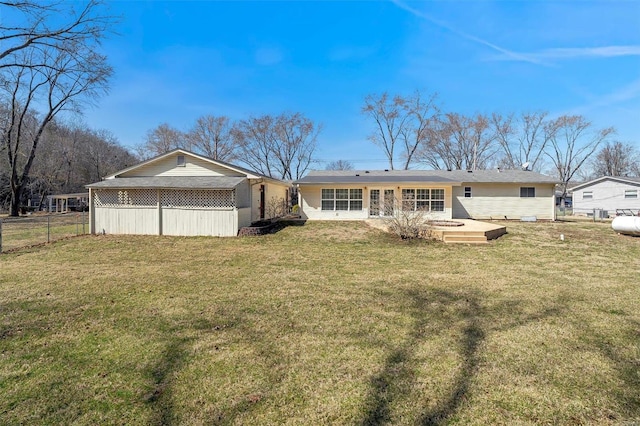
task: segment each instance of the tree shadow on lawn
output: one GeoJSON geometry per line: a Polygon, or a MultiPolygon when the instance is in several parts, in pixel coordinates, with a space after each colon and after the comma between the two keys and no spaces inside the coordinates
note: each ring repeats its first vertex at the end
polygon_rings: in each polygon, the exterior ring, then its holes
{"type": "MultiPolygon", "coordinates": [[[[622,388],[618,387],[611,390],[615,396],[620,407],[620,412],[625,412],[633,425],[640,419],[640,360],[635,355],[640,348],[640,323],[623,313],[616,312],[615,314],[620,317],[619,321],[625,324],[625,340],[636,343],[636,348],[624,352],[608,337],[597,331],[586,321],[576,322],[576,327],[582,331],[584,339],[589,343],[590,347],[596,348],[601,354],[609,360],[618,377],[626,386],[622,388]]],[[[612,411],[609,415],[610,420],[624,420],[617,417],[612,411]]]]}
{"type": "Polygon", "coordinates": [[[505,301],[489,309],[480,306],[477,296],[469,293],[447,291],[436,289],[409,290],[406,295],[412,304],[411,311],[414,318],[414,325],[406,340],[399,346],[391,350],[381,372],[370,379],[371,388],[368,400],[365,404],[365,417],[362,421],[362,425],[381,425],[393,422],[390,407],[393,402],[409,394],[416,379],[419,362],[416,358],[416,349],[430,337],[428,333],[448,332],[452,327],[461,326],[461,335],[458,345],[458,353],[461,361],[446,397],[432,406],[417,407],[421,412],[417,424],[424,425],[436,425],[445,423],[456,414],[463,402],[469,397],[470,385],[476,373],[480,357],[478,352],[487,332],[512,328],[561,314],[564,309],[556,306],[525,316],[520,310],[520,304],[512,301],[505,301]],[[502,319],[507,316],[507,323],[498,324],[497,317],[502,319]],[[492,324],[490,331],[484,324],[492,324]]]}
{"type": "Polygon", "coordinates": [[[381,372],[371,379],[371,391],[367,405],[369,412],[361,424],[368,425],[386,424],[392,421],[389,405],[395,399],[410,391],[410,385],[415,379],[415,370],[417,366],[412,360],[416,348],[426,337],[426,328],[436,315],[442,315],[438,307],[446,306],[463,305],[451,318],[446,314],[437,321],[441,326],[463,320],[465,324],[460,345],[460,353],[462,364],[457,374],[448,397],[431,410],[422,413],[419,424],[427,425],[440,423],[453,415],[468,393],[468,388],[477,364],[477,350],[484,337],[484,333],[477,320],[481,312],[476,298],[441,290],[435,290],[425,294],[412,289],[406,294],[413,304],[411,311],[415,321],[413,328],[405,342],[390,353],[381,372]]]}

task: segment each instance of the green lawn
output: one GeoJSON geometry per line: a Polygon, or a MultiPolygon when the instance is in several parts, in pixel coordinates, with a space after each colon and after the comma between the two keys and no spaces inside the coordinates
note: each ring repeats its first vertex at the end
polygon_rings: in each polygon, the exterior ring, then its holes
{"type": "Polygon", "coordinates": [[[40,244],[83,234],[89,232],[88,213],[69,213],[67,214],[52,214],[47,221],[47,215],[35,215],[28,217],[21,217],[17,218],[7,217],[0,217],[2,221],[2,251],[7,251],[37,244],[40,244]]]}
{"type": "Polygon", "coordinates": [[[607,223],[508,223],[508,234],[484,246],[450,245],[425,241],[403,242],[360,223],[315,223],[288,227],[273,235],[249,238],[209,238],[86,236],[0,255],[0,424],[478,424],[639,424],[640,416],[640,239],[616,235],[607,223]]]}

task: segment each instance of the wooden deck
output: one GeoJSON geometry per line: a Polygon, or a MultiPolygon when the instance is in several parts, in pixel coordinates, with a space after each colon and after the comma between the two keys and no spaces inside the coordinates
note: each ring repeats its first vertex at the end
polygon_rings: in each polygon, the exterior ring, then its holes
{"type": "MultiPolygon", "coordinates": [[[[461,226],[434,226],[432,229],[432,235],[437,239],[447,243],[480,244],[486,244],[490,240],[496,239],[506,233],[506,226],[493,223],[467,219],[454,219],[453,222],[459,222],[464,224],[461,226]]],[[[365,222],[373,227],[386,230],[386,226],[383,220],[377,219],[369,219],[365,222]]]]}
{"type": "Polygon", "coordinates": [[[506,233],[506,226],[498,224],[474,220],[462,219],[454,219],[453,222],[460,222],[464,224],[463,226],[445,227],[433,227],[434,236],[446,243],[484,244],[491,240],[499,237],[506,233]]]}

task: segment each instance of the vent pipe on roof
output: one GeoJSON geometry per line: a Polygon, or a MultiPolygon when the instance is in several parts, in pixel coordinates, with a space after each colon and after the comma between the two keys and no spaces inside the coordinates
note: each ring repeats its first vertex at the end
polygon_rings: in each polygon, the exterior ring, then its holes
{"type": "Polygon", "coordinates": [[[388,172],[390,170],[388,169],[384,169],[385,172],[388,172]]]}
{"type": "Polygon", "coordinates": [[[355,174],[356,177],[357,175],[357,177],[361,175],[359,174],[355,174]]]}
{"type": "Polygon", "coordinates": [[[364,172],[366,173],[371,173],[368,171],[368,170],[364,172]]]}

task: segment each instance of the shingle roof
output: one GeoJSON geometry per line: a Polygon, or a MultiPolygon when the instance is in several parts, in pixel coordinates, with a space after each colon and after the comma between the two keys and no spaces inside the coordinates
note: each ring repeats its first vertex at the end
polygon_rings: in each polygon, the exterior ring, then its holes
{"type": "Polygon", "coordinates": [[[446,171],[442,170],[395,170],[385,171],[381,170],[341,171],[312,171],[306,176],[293,183],[299,184],[321,184],[344,183],[397,183],[401,182],[470,183],[545,183],[553,184],[559,183],[557,179],[536,172],[519,170],[477,170],[473,171],[459,170],[446,171]]]}
{"type": "Polygon", "coordinates": [[[104,188],[131,189],[135,188],[156,189],[224,189],[231,190],[247,178],[243,177],[203,176],[188,177],[168,176],[157,176],[155,177],[136,177],[107,179],[90,185],[86,185],[87,188],[97,189],[104,188]]]}
{"type": "Polygon", "coordinates": [[[636,184],[640,184],[640,177],[631,177],[609,176],[604,176],[582,183],[578,184],[571,188],[571,191],[582,189],[605,180],[611,180],[619,182],[626,183],[633,185],[636,184]]]}

